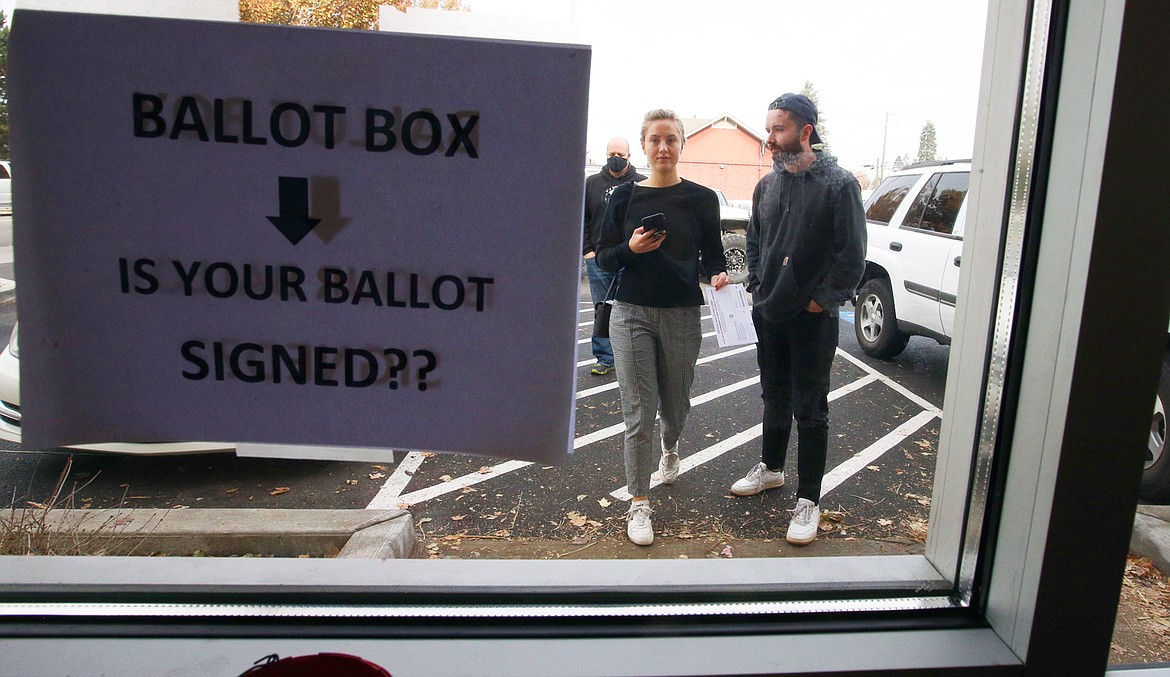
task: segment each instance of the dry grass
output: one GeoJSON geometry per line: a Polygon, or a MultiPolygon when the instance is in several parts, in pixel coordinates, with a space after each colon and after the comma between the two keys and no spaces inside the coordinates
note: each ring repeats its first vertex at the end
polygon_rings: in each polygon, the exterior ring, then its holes
{"type": "Polygon", "coordinates": [[[120,516],[107,516],[97,523],[84,511],[78,510],[75,503],[78,493],[89,484],[73,485],[66,490],[73,459],[69,456],[50,494],[45,501],[22,500],[14,496],[7,511],[0,512],[0,555],[10,556],[35,555],[82,556],[131,555],[142,541],[142,538],[117,538],[128,522],[120,516]]]}

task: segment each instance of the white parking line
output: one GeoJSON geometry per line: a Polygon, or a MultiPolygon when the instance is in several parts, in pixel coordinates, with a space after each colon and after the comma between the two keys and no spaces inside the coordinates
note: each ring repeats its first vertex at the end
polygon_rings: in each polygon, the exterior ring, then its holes
{"type": "MultiPolygon", "coordinates": [[[[762,434],[762,423],[684,458],[680,459],[679,466],[680,475],[729,451],[750,442],[762,434]]],[[[876,381],[880,381],[878,375],[869,374],[859,379],[834,390],[829,395],[829,402],[862,388],[876,381]]],[[[628,493],[628,485],[613,491],[610,495],[619,500],[628,501],[633,497],[628,493]]],[[[661,478],[656,471],[652,476],[650,487],[654,488],[661,484],[661,478]]]]}
{"type": "Polygon", "coordinates": [[[941,410],[931,403],[875,369],[861,360],[839,349],[836,353],[868,373],[876,375],[883,383],[923,409],[937,414],[941,414],[941,410]]]}
{"type": "MultiPolygon", "coordinates": [[[[529,462],[509,461],[492,467],[488,473],[474,472],[444,483],[405,494],[399,495],[409,481],[409,473],[413,473],[417,465],[401,473],[406,482],[400,482],[399,470],[396,470],[386,485],[370,503],[366,509],[381,509],[392,508],[402,504],[413,505],[499,476],[533,464],[529,462]]],[[[713,400],[740,389],[746,388],[758,383],[758,377],[753,377],[718,389],[691,399],[692,406],[696,406],[713,400]]],[[[579,449],[604,439],[621,434],[624,430],[624,423],[619,423],[574,439],[574,450],[579,449]]]]}
{"type": "Polygon", "coordinates": [[[894,447],[913,434],[930,421],[938,417],[938,412],[923,411],[901,425],[868,447],[836,467],[823,477],[821,492],[823,497],[847,479],[875,461],[887,451],[894,447]]]}
{"type": "MultiPolygon", "coordinates": [[[[831,392],[828,398],[832,401],[877,381],[889,387],[925,410],[827,473],[822,483],[822,495],[827,493],[915,432],[932,419],[941,415],[941,410],[864,362],[840,349],[836,353],[866,372],[864,376],[831,392]]],[[[412,474],[426,458],[419,454],[409,454],[369,505],[369,509],[392,508],[402,504],[413,505],[498,477],[533,464],[525,461],[508,461],[440,484],[403,494],[412,474]]],[[[709,461],[760,436],[762,427],[758,425],[680,460],[680,474],[709,461]]],[[[759,383],[758,375],[692,398],[691,406],[697,406],[759,383]]],[[[623,433],[625,423],[619,423],[574,439],[574,450],[623,433]]],[[[753,350],[755,346],[749,345],[701,358],[696,364],[703,364],[753,350]]],[[[612,383],[578,392],[577,399],[616,388],[616,383],[612,383]]],[[[631,497],[624,486],[610,493],[615,499],[628,501],[631,497]]],[[[651,487],[659,486],[661,479],[652,479],[651,487]]]]}

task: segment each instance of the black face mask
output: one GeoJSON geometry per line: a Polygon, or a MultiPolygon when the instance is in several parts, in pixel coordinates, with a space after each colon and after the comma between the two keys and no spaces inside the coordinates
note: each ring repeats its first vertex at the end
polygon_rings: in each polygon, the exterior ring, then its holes
{"type": "Polygon", "coordinates": [[[608,169],[615,174],[620,174],[625,170],[628,164],[627,160],[620,156],[615,155],[609,157],[606,164],[608,169]]]}

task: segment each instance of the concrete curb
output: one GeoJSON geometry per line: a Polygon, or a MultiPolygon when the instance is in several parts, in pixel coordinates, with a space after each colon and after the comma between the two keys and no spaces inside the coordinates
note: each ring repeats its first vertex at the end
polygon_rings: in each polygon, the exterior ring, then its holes
{"type": "Polygon", "coordinates": [[[15,302],[16,288],[16,283],[11,280],[0,278],[0,305],[3,305],[15,302]]]}
{"type": "Polygon", "coordinates": [[[1136,512],[1133,530],[1131,536],[1130,550],[1137,555],[1148,557],[1153,564],[1166,575],[1170,575],[1170,506],[1159,506],[1139,505],[1136,512]]]}
{"type": "Polygon", "coordinates": [[[110,555],[139,554],[229,556],[256,555],[282,557],[321,557],[408,558],[415,549],[415,528],[410,513],[400,510],[190,509],[30,510],[23,512],[24,523],[34,537],[48,538],[63,555],[84,546],[83,551],[105,550],[110,555]]]}

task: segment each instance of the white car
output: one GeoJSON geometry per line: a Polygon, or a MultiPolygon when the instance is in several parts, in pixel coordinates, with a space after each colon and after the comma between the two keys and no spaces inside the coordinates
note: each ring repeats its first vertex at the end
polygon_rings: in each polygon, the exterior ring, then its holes
{"type": "Polygon", "coordinates": [[[950,343],[953,327],[966,212],[966,198],[971,167],[969,161],[942,161],[913,165],[886,177],[865,203],[868,242],[865,269],[856,300],[855,332],[862,349],[871,356],[887,359],[902,353],[911,335],[930,337],[945,345],[950,343]]]}
{"type": "Polygon", "coordinates": [[[0,160],[0,213],[12,213],[11,165],[9,161],[0,160]]]}
{"type": "MultiPolygon", "coordinates": [[[[0,354],[0,439],[21,444],[20,382],[18,328],[18,323],[12,331],[9,343],[0,354]]],[[[71,446],[72,449],[142,455],[155,455],[197,453],[219,451],[234,451],[234,446],[221,443],[187,442],[164,442],[160,443],[104,443],[71,446]]]]}

